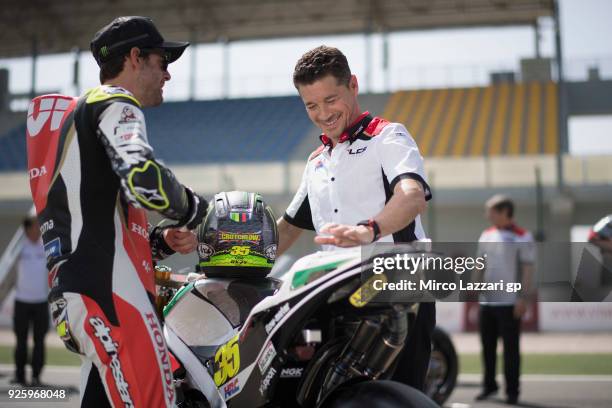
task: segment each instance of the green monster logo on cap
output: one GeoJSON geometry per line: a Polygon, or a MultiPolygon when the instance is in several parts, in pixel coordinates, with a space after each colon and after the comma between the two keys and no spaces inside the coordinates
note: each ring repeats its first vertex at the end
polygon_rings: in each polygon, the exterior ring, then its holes
{"type": "Polygon", "coordinates": [[[108,54],[109,53],[108,48],[107,46],[103,46],[100,50],[100,54],[104,57],[106,57],[108,54]]]}

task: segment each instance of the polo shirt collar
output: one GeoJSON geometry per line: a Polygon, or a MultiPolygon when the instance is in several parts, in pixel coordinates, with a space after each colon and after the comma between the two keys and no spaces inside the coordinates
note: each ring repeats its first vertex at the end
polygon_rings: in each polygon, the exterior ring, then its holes
{"type": "MultiPolygon", "coordinates": [[[[369,111],[365,111],[346,129],[344,131],[339,138],[338,143],[343,143],[349,140],[349,143],[353,143],[362,132],[366,129],[368,125],[372,120],[372,116],[370,116],[369,111]]],[[[326,135],[321,133],[320,138],[323,145],[327,147],[332,147],[332,140],[326,135]]]]}

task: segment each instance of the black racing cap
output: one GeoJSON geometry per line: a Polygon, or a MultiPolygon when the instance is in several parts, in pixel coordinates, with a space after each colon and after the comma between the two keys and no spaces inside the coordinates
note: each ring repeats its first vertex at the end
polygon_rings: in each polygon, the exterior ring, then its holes
{"type": "Polygon", "coordinates": [[[90,47],[93,55],[99,66],[115,57],[123,55],[129,51],[132,47],[136,47],[145,49],[161,49],[165,50],[167,62],[171,63],[177,60],[182,54],[189,44],[188,42],[179,42],[165,41],[151,19],[147,17],[137,16],[123,16],[115,19],[109,24],[98,31],[91,42],[90,47]]]}

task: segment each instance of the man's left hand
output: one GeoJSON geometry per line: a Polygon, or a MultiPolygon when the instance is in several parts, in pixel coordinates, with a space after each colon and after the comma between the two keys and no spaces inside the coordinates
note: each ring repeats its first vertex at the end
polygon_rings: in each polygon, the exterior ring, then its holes
{"type": "Polygon", "coordinates": [[[186,230],[183,228],[171,228],[163,230],[163,235],[166,242],[171,249],[182,254],[187,254],[192,252],[196,249],[197,245],[197,240],[196,235],[192,231],[186,230]]]}
{"type": "Polygon", "coordinates": [[[515,304],[514,307],[513,314],[516,319],[521,319],[524,314],[526,313],[527,309],[527,302],[523,299],[518,299],[515,304]]]}
{"type": "Polygon", "coordinates": [[[323,226],[321,230],[321,233],[326,235],[318,235],[314,238],[314,242],[321,245],[332,245],[344,248],[358,246],[371,243],[373,239],[374,233],[371,228],[361,225],[358,226],[330,223],[323,226]]]}

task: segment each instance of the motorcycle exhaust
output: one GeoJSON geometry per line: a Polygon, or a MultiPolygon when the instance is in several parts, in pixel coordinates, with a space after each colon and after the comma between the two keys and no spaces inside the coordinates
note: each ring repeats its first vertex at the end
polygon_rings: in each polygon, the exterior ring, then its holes
{"type": "Polygon", "coordinates": [[[381,328],[379,323],[369,320],[363,320],[349,342],[341,355],[341,359],[334,367],[327,380],[324,383],[325,385],[322,396],[328,390],[332,389],[344,382],[355,374],[362,374],[354,368],[369,349],[376,338],[381,328]]]}
{"type": "Polygon", "coordinates": [[[404,347],[405,340],[407,336],[408,328],[408,324],[407,313],[403,306],[397,305],[394,307],[389,320],[386,324],[386,331],[385,335],[377,337],[377,340],[372,347],[368,350],[366,359],[360,364],[363,368],[362,372],[372,379],[376,379],[388,370],[404,347]]]}

